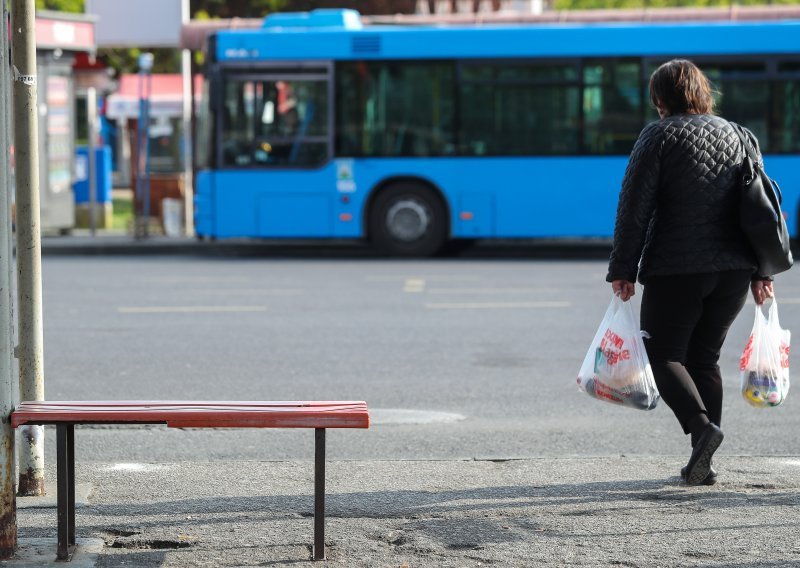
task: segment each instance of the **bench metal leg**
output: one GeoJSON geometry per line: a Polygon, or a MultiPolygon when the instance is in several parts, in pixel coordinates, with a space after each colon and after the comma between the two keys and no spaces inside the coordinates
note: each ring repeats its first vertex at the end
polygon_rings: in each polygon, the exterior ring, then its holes
{"type": "Polygon", "coordinates": [[[72,553],[72,546],[75,542],[74,521],[75,498],[74,493],[74,424],[57,424],[57,514],[58,520],[57,543],[57,560],[64,561],[70,561],[72,553]]]}
{"type": "Polygon", "coordinates": [[[326,430],[318,427],[315,431],[315,499],[314,522],[314,537],[313,556],[314,560],[325,560],[325,555],[324,533],[325,511],[325,438],[326,430]]]}
{"type": "Polygon", "coordinates": [[[75,545],[76,541],[75,530],[76,530],[75,515],[75,466],[74,443],[74,425],[70,423],[67,427],[67,442],[69,458],[68,487],[68,514],[69,520],[68,545],[75,545]]]}

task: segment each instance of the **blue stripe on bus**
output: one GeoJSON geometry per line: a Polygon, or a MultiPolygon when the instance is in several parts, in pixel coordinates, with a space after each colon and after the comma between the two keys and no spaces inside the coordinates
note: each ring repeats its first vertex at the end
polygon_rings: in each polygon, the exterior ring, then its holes
{"type": "Polygon", "coordinates": [[[626,24],[549,25],[463,28],[431,28],[369,27],[359,31],[301,29],[220,31],[217,35],[217,56],[219,61],[320,60],[384,59],[508,58],[527,57],[538,58],[614,56],[664,56],[677,54],[712,55],[751,53],[797,53],[800,34],[800,20],[789,21],[658,24],[626,24]],[[379,39],[380,48],[374,51],[353,51],[352,38],[367,36],[379,39]]]}

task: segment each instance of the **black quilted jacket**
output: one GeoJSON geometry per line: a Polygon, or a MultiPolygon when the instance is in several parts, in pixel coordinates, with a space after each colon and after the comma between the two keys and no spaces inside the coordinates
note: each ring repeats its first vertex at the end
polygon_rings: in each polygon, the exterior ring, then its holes
{"type": "Polygon", "coordinates": [[[721,117],[710,115],[675,115],[650,124],[643,129],[632,151],[622,186],[617,212],[613,246],[607,278],[608,282],[620,279],[645,283],[650,276],[703,273],[757,268],[755,257],[739,225],[737,179],[744,154],[738,137],[730,124],[721,117]]]}

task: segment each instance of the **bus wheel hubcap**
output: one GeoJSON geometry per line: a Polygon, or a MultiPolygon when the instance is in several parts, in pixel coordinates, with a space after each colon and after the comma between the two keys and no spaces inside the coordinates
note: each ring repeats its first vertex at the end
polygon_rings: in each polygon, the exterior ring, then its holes
{"type": "Polygon", "coordinates": [[[425,207],[420,203],[416,201],[407,199],[395,202],[389,209],[386,216],[386,224],[389,234],[395,239],[406,242],[410,242],[421,238],[426,232],[430,224],[430,215],[425,207]]]}

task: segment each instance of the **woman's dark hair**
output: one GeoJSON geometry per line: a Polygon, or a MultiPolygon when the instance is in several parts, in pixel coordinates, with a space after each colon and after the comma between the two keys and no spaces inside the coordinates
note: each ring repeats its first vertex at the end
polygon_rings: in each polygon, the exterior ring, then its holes
{"type": "Polygon", "coordinates": [[[680,59],[674,59],[663,64],[651,75],[649,85],[651,102],[654,106],[663,108],[668,115],[681,114],[711,114],[713,110],[713,90],[710,82],[701,70],[691,61],[680,59]]]}

